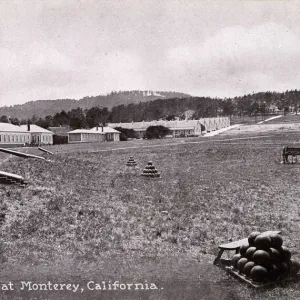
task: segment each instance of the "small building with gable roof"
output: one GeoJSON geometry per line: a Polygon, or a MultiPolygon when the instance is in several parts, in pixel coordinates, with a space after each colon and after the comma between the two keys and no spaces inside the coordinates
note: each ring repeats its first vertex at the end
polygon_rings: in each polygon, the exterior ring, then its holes
{"type": "Polygon", "coordinates": [[[89,129],[78,129],[68,132],[68,142],[71,143],[78,143],[97,142],[118,141],[120,141],[120,132],[112,128],[108,127],[100,126],[96,126],[96,127],[89,129]]]}

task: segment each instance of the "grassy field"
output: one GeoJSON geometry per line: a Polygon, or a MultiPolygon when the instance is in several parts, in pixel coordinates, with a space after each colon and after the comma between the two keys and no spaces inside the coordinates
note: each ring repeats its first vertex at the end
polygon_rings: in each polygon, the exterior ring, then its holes
{"type": "MultiPolygon", "coordinates": [[[[50,278],[86,280],[97,277],[156,280],[164,289],[154,293],[119,293],[101,295],[93,293],[72,295],[63,293],[58,296],[50,292],[39,299],[194,299],[299,299],[299,283],[292,283],[260,292],[256,292],[226,275],[211,264],[219,244],[245,237],[252,231],[281,230],[284,238],[285,245],[291,249],[293,257],[300,260],[300,248],[299,225],[300,218],[299,197],[300,188],[299,183],[300,165],[277,165],[283,145],[299,140],[297,131],[288,135],[282,132],[246,133],[238,132],[207,138],[173,139],[154,141],[136,141],[113,143],[53,146],[48,149],[56,153],[47,160],[23,159],[2,154],[1,170],[23,175],[30,184],[25,188],[2,185],[0,205],[2,273],[0,282],[25,278],[50,278]],[[162,175],[162,179],[148,180],[140,176],[143,169],[150,159],[162,175]],[[124,166],[130,155],[138,162],[138,167],[133,170],[124,166]]],[[[4,293],[2,299],[29,299],[34,295],[21,293],[4,293]]],[[[32,148],[26,148],[24,152],[45,155],[32,148]]]]}

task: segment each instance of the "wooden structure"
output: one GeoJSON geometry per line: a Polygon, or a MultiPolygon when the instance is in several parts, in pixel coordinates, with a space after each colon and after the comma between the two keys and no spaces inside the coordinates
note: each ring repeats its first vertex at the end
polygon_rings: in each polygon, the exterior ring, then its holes
{"type": "Polygon", "coordinates": [[[43,157],[30,154],[28,154],[16,151],[3,148],[0,148],[0,151],[6,153],[10,154],[24,158],[34,158],[41,159],[45,160],[45,158],[43,157]]]}
{"type": "Polygon", "coordinates": [[[16,184],[22,187],[25,187],[27,184],[22,176],[21,176],[14,174],[6,172],[0,171],[0,183],[5,184],[16,184]]]}
{"type": "Polygon", "coordinates": [[[39,150],[45,153],[53,155],[53,152],[52,152],[41,147],[38,147],[39,150]]]}
{"type": "Polygon", "coordinates": [[[282,162],[285,164],[291,163],[295,163],[299,160],[297,160],[297,156],[300,155],[300,147],[291,147],[285,146],[282,151],[282,162]],[[293,157],[292,158],[291,161],[289,160],[289,156],[293,157]]]}

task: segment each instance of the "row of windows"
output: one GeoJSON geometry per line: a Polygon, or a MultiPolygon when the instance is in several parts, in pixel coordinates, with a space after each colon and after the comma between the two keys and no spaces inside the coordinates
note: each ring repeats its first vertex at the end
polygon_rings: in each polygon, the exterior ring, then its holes
{"type": "MultiPolygon", "coordinates": [[[[23,143],[31,141],[30,140],[30,135],[12,134],[0,134],[0,142],[19,142],[23,143]]],[[[52,140],[52,136],[50,135],[42,135],[42,141],[45,142],[51,142],[52,140]]],[[[36,137],[39,137],[33,135],[33,140],[36,140],[36,137]]],[[[38,139],[39,141],[39,138],[38,139]]]]}
{"type": "Polygon", "coordinates": [[[98,134],[88,133],[82,133],[82,138],[85,139],[92,140],[90,139],[95,140],[100,140],[102,139],[102,135],[98,134]]]}
{"type": "Polygon", "coordinates": [[[28,135],[15,135],[1,134],[0,137],[0,142],[25,142],[30,140],[30,136],[28,135]]]}
{"type": "Polygon", "coordinates": [[[47,142],[51,142],[52,140],[52,136],[50,135],[42,135],[42,141],[47,142]]]}
{"type": "Polygon", "coordinates": [[[194,130],[175,130],[175,134],[185,133],[186,134],[193,134],[194,132],[194,130]]]}
{"type": "Polygon", "coordinates": [[[42,142],[51,142],[52,140],[52,136],[50,135],[32,135],[32,137],[33,141],[37,141],[40,142],[40,138],[42,142]]]}

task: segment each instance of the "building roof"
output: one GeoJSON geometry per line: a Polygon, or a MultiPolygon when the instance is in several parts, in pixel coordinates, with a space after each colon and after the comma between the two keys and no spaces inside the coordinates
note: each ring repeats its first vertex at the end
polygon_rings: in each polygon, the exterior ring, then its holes
{"type": "Polygon", "coordinates": [[[163,121],[140,122],[122,123],[109,123],[108,125],[111,127],[120,127],[130,129],[138,130],[142,131],[146,130],[149,126],[164,126],[170,129],[176,130],[177,129],[194,129],[195,127],[199,122],[199,120],[193,120],[173,121],[167,121],[161,120],[163,121]]]}
{"type": "Polygon", "coordinates": [[[102,130],[103,127],[103,132],[106,133],[121,133],[113,128],[107,126],[105,127],[97,126],[99,127],[94,127],[91,129],[89,129],[93,132],[97,132],[102,130]]]}
{"type": "Polygon", "coordinates": [[[24,132],[24,129],[19,126],[8,123],[4,123],[0,122],[0,131],[3,132],[3,131],[6,132],[24,132]]]}
{"type": "Polygon", "coordinates": [[[120,132],[110,127],[103,127],[99,126],[98,128],[96,127],[89,129],[78,129],[71,131],[67,132],[70,133],[95,133],[99,134],[114,133],[120,133],[120,132]]]}
{"type": "Polygon", "coordinates": [[[29,125],[22,125],[19,127],[23,129],[23,131],[24,131],[36,133],[49,133],[53,134],[53,132],[43,128],[34,124],[30,124],[30,131],[27,130],[28,126],[29,125]]]}

